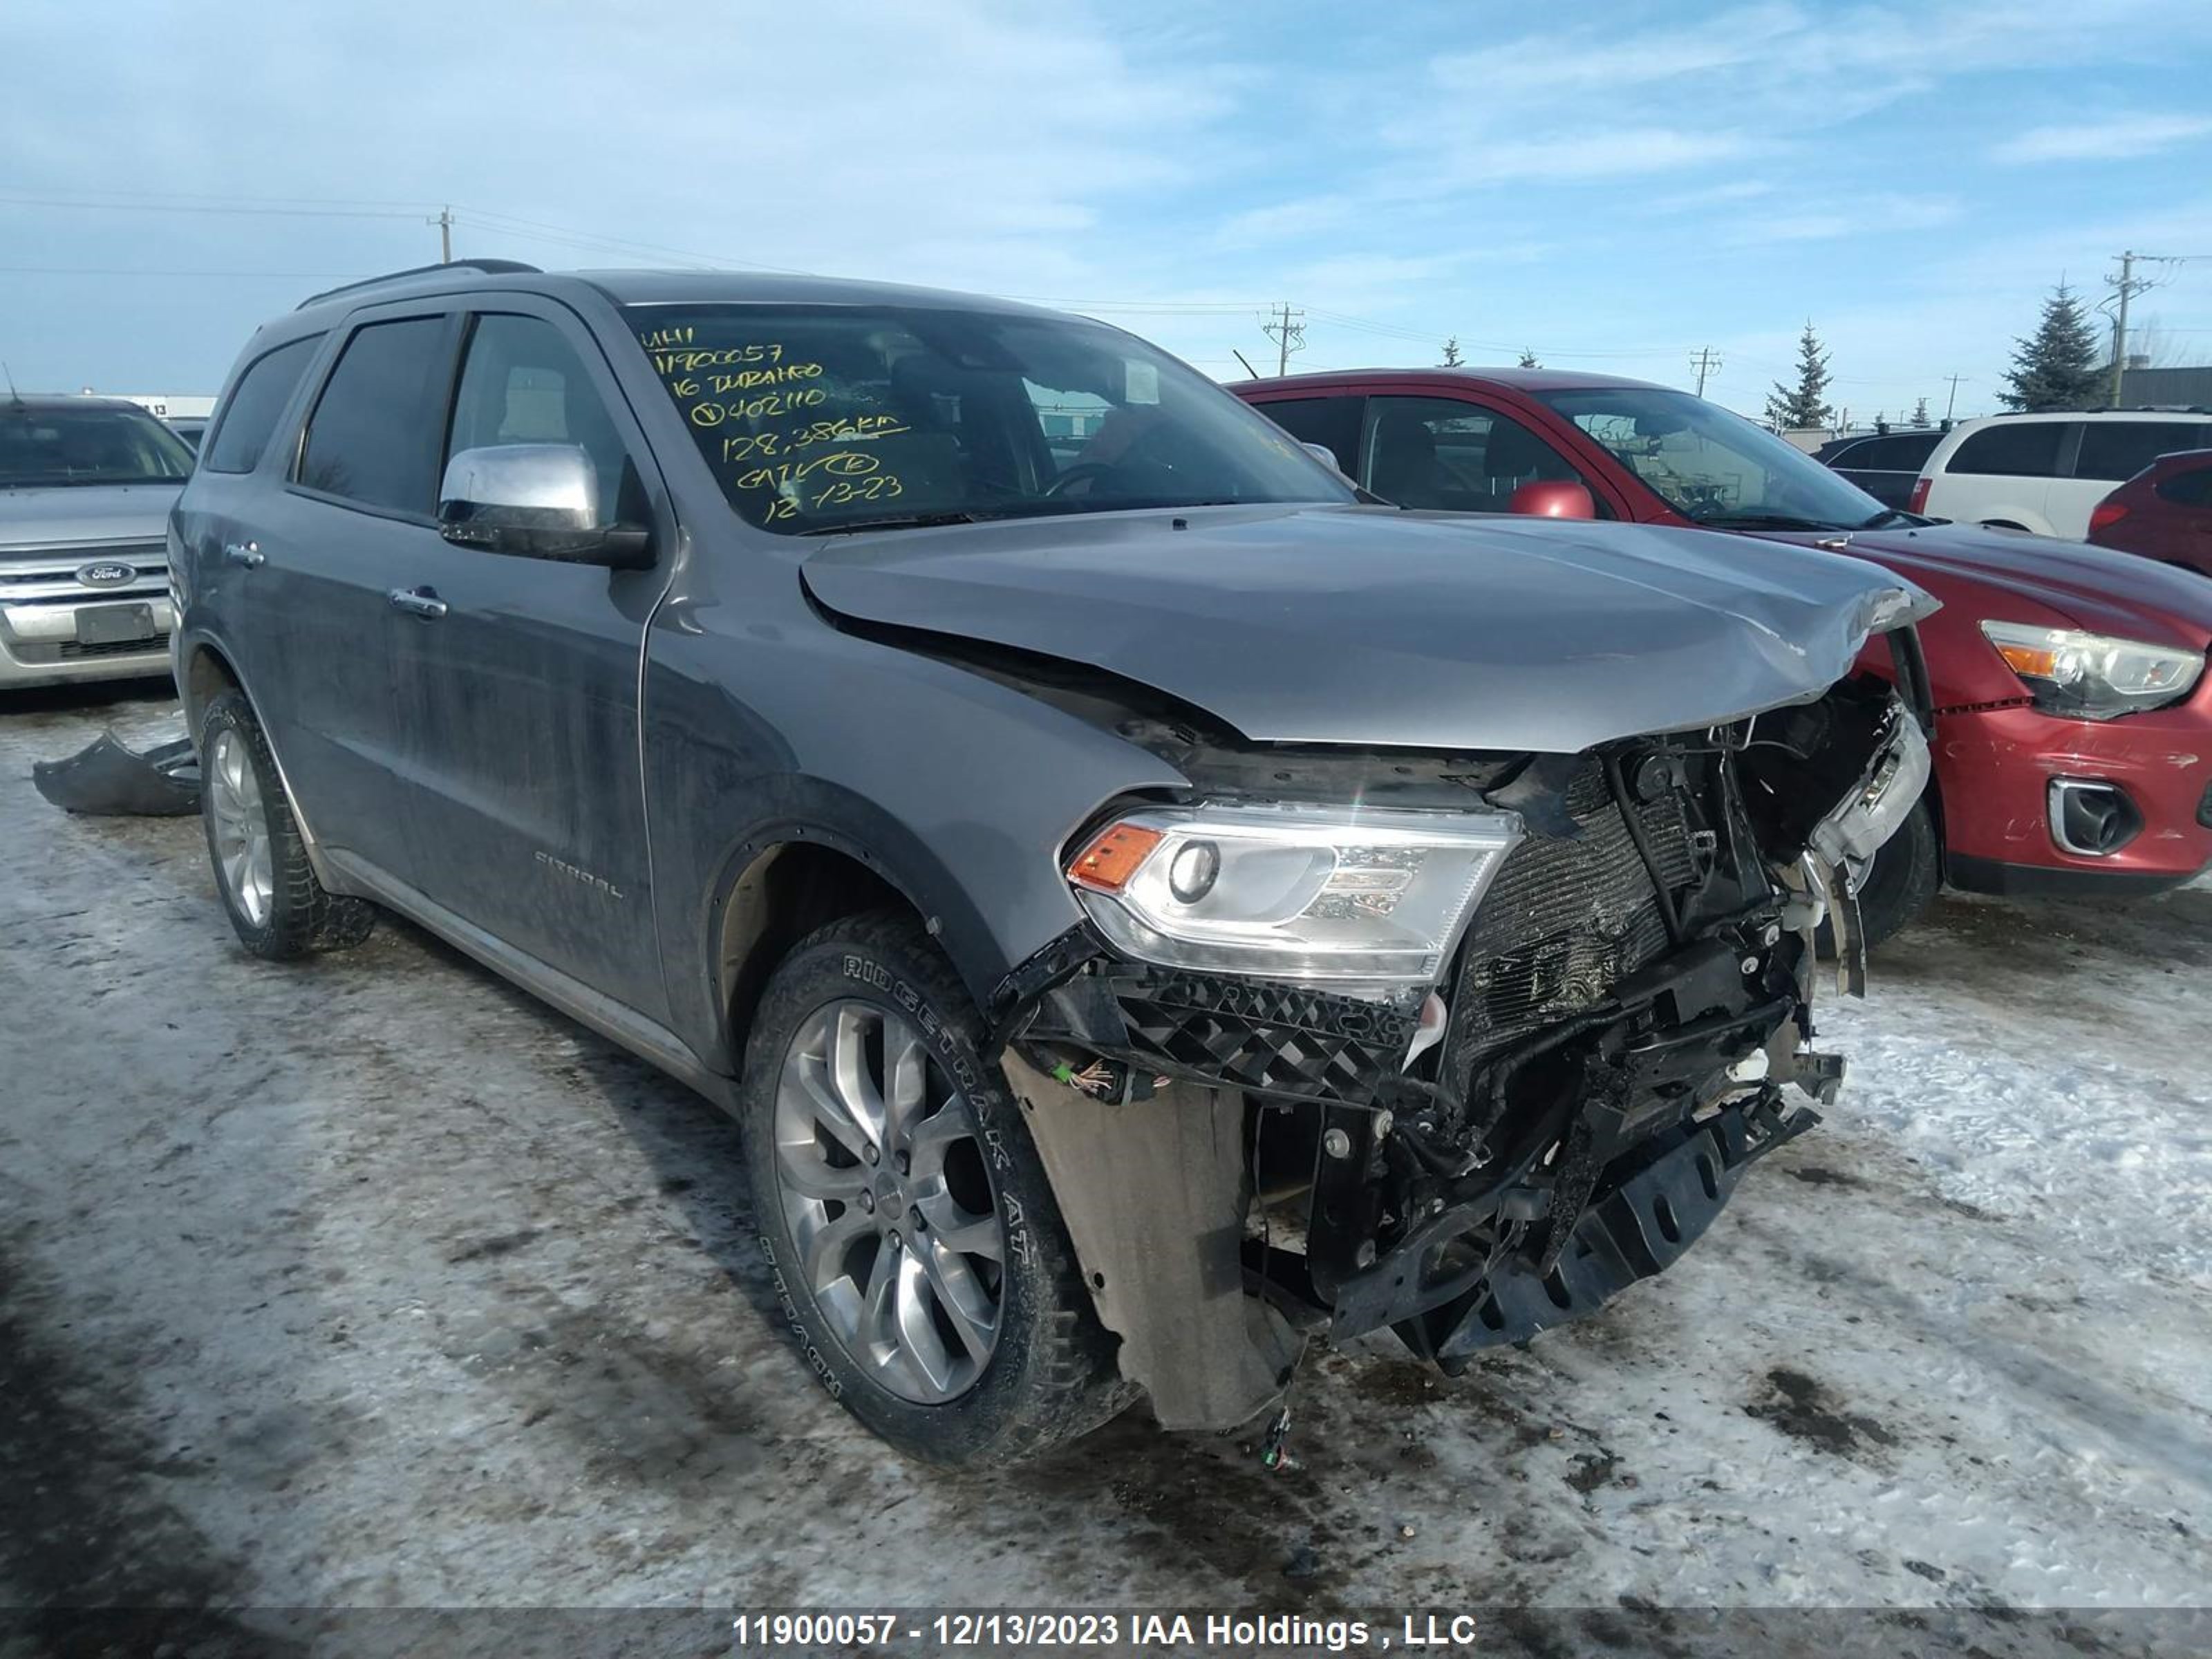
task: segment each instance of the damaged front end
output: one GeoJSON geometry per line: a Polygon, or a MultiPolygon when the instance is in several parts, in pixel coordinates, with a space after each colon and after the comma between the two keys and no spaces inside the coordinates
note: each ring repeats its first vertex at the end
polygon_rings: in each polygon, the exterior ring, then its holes
{"type": "Polygon", "coordinates": [[[1255,747],[1164,720],[1125,720],[1117,729],[1173,762],[1194,786],[1190,799],[1130,804],[1076,837],[1066,867],[1090,920],[1007,979],[994,1000],[1000,1039],[1106,1324],[1123,1337],[1122,1364],[1169,1426],[1228,1426],[1264,1410],[1283,1388],[1304,1332],[1345,1339],[1388,1326],[1417,1354],[1456,1371],[1477,1352],[1583,1316],[1676,1260],[1709,1226],[1751,1163],[1814,1125],[1843,1078],[1843,1061],[1814,1050],[1814,930],[1830,921],[1846,990],[1863,984],[1851,897],[1873,853],[1903,820],[1929,776],[1925,714],[1865,674],[1812,702],[1702,730],[1613,741],[1577,755],[1423,755],[1255,747]]]}

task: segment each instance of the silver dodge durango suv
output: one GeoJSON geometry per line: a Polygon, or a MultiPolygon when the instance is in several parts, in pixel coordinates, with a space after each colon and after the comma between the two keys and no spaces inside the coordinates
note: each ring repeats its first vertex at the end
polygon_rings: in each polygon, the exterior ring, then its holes
{"type": "Polygon", "coordinates": [[[173,621],[164,538],[168,514],[193,464],[193,452],[154,416],[129,402],[77,396],[9,396],[0,399],[0,689],[166,674],[173,621]]]}
{"type": "Polygon", "coordinates": [[[915,1455],[958,1463],[1038,1453],[1143,1396],[1166,1428],[1226,1428],[1276,1407],[1305,1340],[1386,1328],[1443,1368],[1595,1310],[1689,1249],[1758,1158],[1813,1125],[1843,1066],[1814,1049],[1814,930],[1829,921],[1852,976],[1852,884],[1925,782],[1924,702],[1856,658],[1910,665],[1928,596],[1875,566],[1814,550],[1627,524],[1420,518],[1373,501],[1227,392],[1137,338],[1096,322],[973,296],[821,279],[637,272],[562,275],[493,262],[403,274],[316,297],[251,342],[175,515],[180,680],[203,759],[204,825],[219,894],[245,946],[270,959],[361,939],[380,908],[405,915],[734,1112],[768,1279],[805,1370],[880,1436],[915,1455]]]}

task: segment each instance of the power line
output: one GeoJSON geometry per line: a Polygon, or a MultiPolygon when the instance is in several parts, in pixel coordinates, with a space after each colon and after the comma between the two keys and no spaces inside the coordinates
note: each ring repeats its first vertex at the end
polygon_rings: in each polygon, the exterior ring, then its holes
{"type": "Polygon", "coordinates": [[[1691,364],[1697,375],[1696,395],[1702,398],[1709,374],[1718,371],[1723,366],[1721,358],[1712,347],[1707,346],[1703,348],[1691,358],[1691,364]]]}

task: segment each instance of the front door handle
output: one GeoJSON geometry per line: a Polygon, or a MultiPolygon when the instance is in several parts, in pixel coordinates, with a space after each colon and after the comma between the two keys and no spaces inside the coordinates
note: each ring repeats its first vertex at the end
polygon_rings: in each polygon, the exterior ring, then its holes
{"type": "Polygon", "coordinates": [[[259,550],[258,541],[241,543],[226,543],[222,549],[222,556],[227,562],[250,569],[258,568],[265,562],[265,555],[259,550]]]}
{"type": "Polygon", "coordinates": [[[387,593],[387,601],[392,607],[424,619],[438,619],[447,616],[448,606],[430,587],[423,586],[412,589],[393,589],[387,593]]]}

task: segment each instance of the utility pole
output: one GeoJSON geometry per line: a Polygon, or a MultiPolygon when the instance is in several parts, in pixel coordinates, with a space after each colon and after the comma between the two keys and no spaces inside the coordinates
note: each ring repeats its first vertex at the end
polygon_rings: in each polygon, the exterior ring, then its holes
{"type": "Polygon", "coordinates": [[[2137,279],[2133,276],[2133,268],[2138,262],[2165,266],[2212,259],[2212,254],[2172,256],[2138,253],[2130,250],[2120,254],[2121,270],[2118,279],[2107,278],[2116,287],[2113,343],[2109,400],[2116,407],[2122,402],[2126,358],[2129,309],[2131,295],[2160,285],[2148,278],[2137,279]]]}
{"type": "Polygon", "coordinates": [[[454,220],[450,205],[442,207],[440,215],[425,222],[438,228],[441,239],[441,263],[453,263],[451,231],[454,220]]]}
{"type": "Polygon", "coordinates": [[[1952,421],[1955,406],[1956,387],[1966,377],[1955,373],[1945,378],[1948,381],[1950,388],[1947,401],[1944,422],[1947,427],[1952,421]]]}
{"type": "Polygon", "coordinates": [[[1696,374],[1696,395],[1703,398],[1708,374],[1717,373],[1723,365],[1718,354],[1709,346],[1704,348],[1690,360],[1696,374]]]}
{"type": "Polygon", "coordinates": [[[1304,313],[1284,303],[1276,313],[1269,313],[1261,323],[1262,332],[1277,342],[1279,348],[1278,375],[1286,374],[1288,356],[1294,351],[1304,349],[1304,313]]]}
{"type": "Polygon", "coordinates": [[[2132,273],[2136,256],[2132,251],[2124,251],[2121,256],[2121,274],[2118,280],[2108,402],[2116,408],[2121,404],[2127,340],[2130,300],[2135,287],[2132,273]]]}

